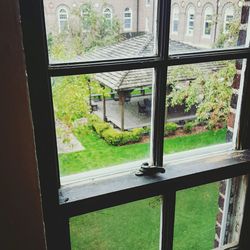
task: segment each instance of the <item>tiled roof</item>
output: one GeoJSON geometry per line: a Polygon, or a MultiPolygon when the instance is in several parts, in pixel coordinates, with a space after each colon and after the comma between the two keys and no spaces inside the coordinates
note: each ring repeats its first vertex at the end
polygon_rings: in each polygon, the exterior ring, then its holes
{"type": "MultiPolygon", "coordinates": [[[[154,41],[152,35],[146,34],[131,38],[113,45],[107,46],[103,48],[99,48],[83,56],[85,57],[80,59],[85,61],[100,60],[107,58],[117,59],[128,58],[144,57],[153,55],[154,41]]],[[[127,90],[147,86],[151,86],[153,77],[153,69],[138,69],[134,70],[98,73],[94,75],[95,79],[99,81],[102,84],[116,91],[121,90],[127,90]]],[[[177,41],[170,40],[169,50],[171,55],[172,54],[198,51],[199,49],[193,46],[188,45],[177,41]]],[[[207,73],[209,71],[215,70],[222,67],[224,63],[218,63],[211,62],[207,63],[202,63],[198,64],[201,70],[207,73]]],[[[182,80],[184,80],[185,76],[181,76],[182,80]]],[[[170,68],[169,68],[171,73],[171,66],[170,68]]]]}

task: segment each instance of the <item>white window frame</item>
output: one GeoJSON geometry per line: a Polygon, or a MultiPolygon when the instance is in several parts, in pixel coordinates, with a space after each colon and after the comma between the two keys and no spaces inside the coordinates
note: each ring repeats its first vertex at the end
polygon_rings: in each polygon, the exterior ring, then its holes
{"type": "Polygon", "coordinates": [[[124,21],[123,25],[124,31],[131,31],[132,29],[132,12],[131,8],[127,8],[129,7],[125,8],[123,15],[124,21]],[[130,20],[128,21],[130,21],[130,27],[126,27],[126,21],[130,20]],[[128,16],[127,18],[126,14],[130,14],[129,18],[128,16]]]}
{"type": "Polygon", "coordinates": [[[234,10],[233,6],[230,6],[225,9],[224,17],[223,28],[223,32],[226,33],[228,32],[227,28],[228,24],[232,23],[231,22],[234,18],[234,10]],[[228,17],[230,17],[230,20],[228,20],[228,17]]]}
{"type": "Polygon", "coordinates": [[[110,23],[110,27],[112,24],[113,16],[113,12],[112,8],[108,7],[104,7],[103,10],[103,16],[106,20],[107,21],[110,23]]]}
{"type": "Polygon", "coordinates": [[[187,12],[187,27],[186,34],[189,36],[193,36],[194,32],[195,16],[195,10],[194,6],[189,6],[187,12]],[[190,23],[193,23],[191,26],[190,23]],[[191,15],[193,16],[191,19],[191,15]]]}
{"type": "Polygon", "coordinates": [[[177,34],[179,30],[179,7],[175,5],[173,9],[172,20],[172,33],[177,34]],[[175,22],[177,22],[177,30],[175,30],[175,22]]]}
{"type": "Polygon", "coordinates": [[[60,6],[58,9],[57,13],[58,21],[58,27],[59,33],[65,32],[69,30],[69,18],[68,9],[64,6],[60,6]],[[66,26],[67,27],[62,29],[62,24],[60,23],[65,22],[66,24],[66,26]],[[63,14],[62,12],[63,10],[63,14]]]}
{"type": "Polygon", "coordinates": [[[213,10],[211,6],[210,6],[206,7],[206,8],[204,12],[204,16],[203,29],[203,37],[207,38],[211,38],[212,34],[212,29],[213,25],[212,24],[213,20],[212,22],[213,16],[213,10]],[[210,33],[208,34],[206,34],[206,28],[207,24],[210,25],[210,33]],[[211,19],[206,17],[211,16],[211,19]]]}

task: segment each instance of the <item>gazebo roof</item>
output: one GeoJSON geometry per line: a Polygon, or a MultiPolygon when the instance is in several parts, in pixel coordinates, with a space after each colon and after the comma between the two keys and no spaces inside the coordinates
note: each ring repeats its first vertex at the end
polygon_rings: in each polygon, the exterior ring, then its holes
{"type": "MultiPolygon", "coordinates": [[[[103,48],[99,48],[89,53],[84,56],[84,60],[100,60],[104,58],[130,58],[152,56],[153,52],[154,44],[154,40],[153,36],[148,34],[137,36],[118,43],[113,45],[107,46],[103,48]]],[[[95,79],[99,81],[101,84],[106,86],[116,91],[123,91],[141,87],[150,86],[152,85],[153,69],[135,69],[137,70],[118,71],[112,72],[98,73],[94,75],[95,79]]],[[[200,50],[196,47],[192,46],[176,41],[170,40],[170,44],[169,47],[170,53],[175,53],[192,52],[200,50]]],[[[208,63],[200,63],[199,66],[202,71],[208,71],[215,70],[222,67],[225,63],[217,62],[210,62],[208,63]]],[[[182,79],[186,78],[183,75],[182,79]]],[[[169,68],[171,73],[171,66],[170,68],[169,68]]]]}

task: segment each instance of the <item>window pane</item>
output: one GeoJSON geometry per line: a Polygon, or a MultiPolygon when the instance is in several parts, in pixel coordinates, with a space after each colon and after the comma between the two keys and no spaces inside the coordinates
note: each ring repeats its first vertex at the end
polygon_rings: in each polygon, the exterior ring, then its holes
{"type": "Polygon", "coordinates": [[[241,96],[240,95],[243,82],[245,60],[233,60],[231,61],[209,62],[190,65],[176,66],[169,67],[167,83],[168,85],[168,91],[166,99],[166,112],[164,152],[166,154],[198,148],[216,144],[231,143],[232,147],[235,141],[237,128],[241,96]]]}
{"type": "Polygon", "coordinates": [[[171,22],[172,28],[170,28],[170,42],[169,53],[172,54],[191,53],[196,51],[215,50],[248,46],[247,38],[248,24],[248,7],[244,7],[244,1],[240,2],[222,4],[217,1],[212,2],[200,1],[195,5],[187,1],[178,2],[173,0],[171,10],[171,22]],[[176,12],[177,8],[183,10],[178,13],[178,32],[176,32],[175,24],[176,12]],[[178,47],[183,49],[177,49],[172,46],[173,41],[177,42],[178,47]]]}
{"type": "Polygon", "coordinates": [[[235,178],[188,189],[177,192],[176,201],[175,219],[174,240],[174,250],[181,250],[198,249],[207,250],[218,247],[221,247],[227,244],[236,243],[238,242],[242,220],[242,212],[244,207],[246,186],[246,181],[244,176],[235,178]]]}
{"type": "Polygon", "coordinates": [[[76,217],[70,219],[70,229],[72,250],[77,250],[86,249],[90,250],[103,249],[113,250],[122,249],[126,250],[129,249],[142,249],[146,250],[159,249],[160,225],[160,197],[155,197],[150,199],[139,201],[116,207],[99,211],[76,217]]]}
{"type": "Polygon", "coordinates": [[[148,6],[146,2],[141,3],[132,1],[120,0],[109,0],[104,2],[101,0],[91,0],[86,2],[76,1],[72,4],[72,2],[67,0],[62,4],[55,0],[50,1],[44,0],[45,19],[49,57],[50,63],[69,62],[78,62],[130,58],[146,57],[157,55],[157,43],[156,26],[157,0],[148,6]],[[148,20],[146,24],[144,20],[148,20]]]}
{"type": "Polygon", "coordinates": [[[61,175],[66,175],[73,174],[104,167],[122,164],[137,160],[148,159],[150,154],[150,134],[152,95],[152,88],[154,84],[154,69],[138,70],[122,71],[101,73],[90,75],[83,75],[52,78],[52,90],[56,124],[57,144],[59,156],[59,165],[61,175]]]}

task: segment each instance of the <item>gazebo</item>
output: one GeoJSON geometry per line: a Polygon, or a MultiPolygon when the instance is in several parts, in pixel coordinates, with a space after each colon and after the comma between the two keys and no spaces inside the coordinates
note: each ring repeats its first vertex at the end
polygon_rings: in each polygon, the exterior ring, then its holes
{"type": "MultiPolygon", "coordinates": [[[[120,117],[115,116],[109,117],[107,115],[107,100],[103,95],[102,100],[102,116],[104,120],[109,121],[122,130],[138,127],[146,126],[150,124],[150,118],[148,117],[150,113],[151,103],[150,95],[146,96],[145,89],[152,87],[154,71],[153,69],[138,69],[134,70],[99,73],[92,76],[103,86],[110,88],[112,98],[119,106],[120,117]],[[131,99],[135,97],[139,98],[135,106],[139,109],[137,115],[142,121],[138,124],[125,126],[125,104],[131,101],[131,99]],[[141,94],[131,96],[131,92],[135,90],[136,88],[141,94]],[[149,122],[144,122],[143,118],[138,116],[144,113],[148,121],[149,122]]],[[[84,56],[84,60],[96,60],[106,58],[130,58],[152,56],[154,47],[154,39],[152,35],[148,34],[144,34],[103,48],[99,48],[84,56]]],[[[176,41],[170,40],[170,48],[169,46],[170,53],[178,53],[198,51],[198,48],[176,41]]],[[[223,63],[217,63],[211,62],[209,63],[203,63],[199,64],[199,68],[204,72],[208,73],[208,71],[217,70],[223,66],[223,63]]],[[[191,113],[187,114],[193,118],[195,117],[195,113],[194,109],[191,113]]],[[[180,82],[185,82],[186,79],[184,75],[180,78],[180,82]]],[[[95,112],[100,115],[97,106],[95,112]]],[[[175,117],[171,119],[176,122],[178,118],[175,117]]],[[[133,113],[130,117],[131,120],[135,114],[133,113]]],[[[171,67],[170,69],[170,75],[171,73],[171,67]]]]}

